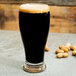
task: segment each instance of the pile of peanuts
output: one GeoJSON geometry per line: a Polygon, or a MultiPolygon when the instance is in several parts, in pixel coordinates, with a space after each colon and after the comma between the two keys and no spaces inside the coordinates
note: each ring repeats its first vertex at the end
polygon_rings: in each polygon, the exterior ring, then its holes
{"type": "Polygon", "coordinates": [[[69,53],[69,50],[72,50],[72,55],[75,56],[76,54],[76,46],[74,46],[69,43],[65,44],[67,45],[61,45],[60,44],[59,49],[58,48],[55,52],[57,58],[64,58],[68,57],[69,53]]]}

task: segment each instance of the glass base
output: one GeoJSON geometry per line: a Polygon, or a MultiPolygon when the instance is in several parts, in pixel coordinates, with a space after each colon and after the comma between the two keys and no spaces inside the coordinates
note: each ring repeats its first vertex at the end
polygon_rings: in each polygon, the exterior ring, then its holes
{"type": "Polygon", "coordinates": [[[46,65],[42,63],[34,64],[28,62],[24,64],[26,65],[23,66],[23,70],[31,73],[35,73],[44,71],[46,69],[46,65]]]}

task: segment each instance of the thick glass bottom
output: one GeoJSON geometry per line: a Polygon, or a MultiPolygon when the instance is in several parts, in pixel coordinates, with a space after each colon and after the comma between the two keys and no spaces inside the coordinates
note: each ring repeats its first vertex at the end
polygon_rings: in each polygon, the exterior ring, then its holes
{"type": "Polygon", "coordinates": [[[35,73],[44,71],[46,69],[46,65],[42,62],[40,63],[34,64],[27,62],[26,62],[23,67],[23,70],[31,73],[35,73]]]}

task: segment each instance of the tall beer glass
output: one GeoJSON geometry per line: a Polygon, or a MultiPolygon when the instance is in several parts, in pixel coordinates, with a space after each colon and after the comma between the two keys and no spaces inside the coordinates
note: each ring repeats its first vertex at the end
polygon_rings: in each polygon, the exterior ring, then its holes
{"type": "Polygon", "coordinates": [[[49,29],[50,15],[49,6],[45,4],[38,4],[34,3],[30,3],[28,4],[24,4],[20,5],[19,12],[19,24],[21,35],[23,41],[25,52],[25,64],[23,68],[23,69],[28,72],[40,72],[44,70],[45,70],[46,67],[44,63],[44,50],[48,34],[49,29]]]}

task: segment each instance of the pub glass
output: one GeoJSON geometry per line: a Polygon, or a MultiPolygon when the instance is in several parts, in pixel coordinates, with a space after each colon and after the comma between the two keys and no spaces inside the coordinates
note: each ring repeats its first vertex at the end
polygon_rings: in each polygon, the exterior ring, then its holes
{"type": "Polygon", "coordinates": [[[45,70],[46,68],[46,66],[44,62],[44,50],[46,43],[46,42],[48,35],[49,30],[50,16],[49,6],[45,4],[33,3],[28,3],[26,4],[21,4],[19,8],[19,25],[22,39],[24,47],[25,53],[25,63],[23,67],[23,70],[29,72],[35,73],[37,72],[41,72],[45,70]]]}

